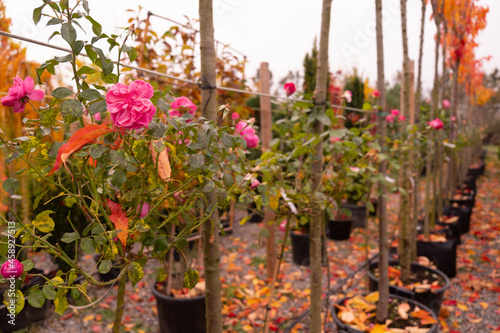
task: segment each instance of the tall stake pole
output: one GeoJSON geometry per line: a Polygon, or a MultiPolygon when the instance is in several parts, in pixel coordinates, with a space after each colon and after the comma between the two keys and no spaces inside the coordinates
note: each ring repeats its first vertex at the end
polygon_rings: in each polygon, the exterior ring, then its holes
{"type": "MultiPolygon", "coordinates": [[[[212,215],[211,221],[207,221],[203,226],[203,244],[206,292],[206,310],[207,332],[214,333],[223,333],[222,318],[221,285],[220,280],[220,265],[219,222],[218,209],[215,209],[212,215]]],[[[200,34],[201,68],[201,77],[204,83],[210,86],[208,89],[202,89],[202,99],[201,104],[204,109],[202,111],[205,117],[213,122],[217,122],[217,115],[216,111],[217,103],[217,91],[211,87],[216,87],[216,57],[214,45],[213,8],[212,0],[199,0],[200,34]]],[[[209,211],[213,205],[217,205],[217,200],[216,193],[213,191],[207,194],[208,207],[205,211],[209,211]]]]}

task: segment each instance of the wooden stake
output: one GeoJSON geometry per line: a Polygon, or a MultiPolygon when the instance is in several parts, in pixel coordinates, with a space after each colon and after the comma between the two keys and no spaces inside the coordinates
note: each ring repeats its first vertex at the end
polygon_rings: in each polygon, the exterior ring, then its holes
{"type": "MultiPolygon", "coordinates": [[[[269,235],[266,241],[266,258],[267,278],[272,279],[275,271],[276,261],[275,236],[275,226],[274,224],[275,214],[270,208],[266,207],[264,210],[264,225],[269,235]]],[[[271,103],[270,97],[260,96],[261,137],[262,143],[262,151],[270,151],[270,143],[272,139],[272,132],[271,128],[272,124],[271,103]]],[[[262,61],[260,68],[259,76],[260,80],[260,92],[269,94],[270,90],[270,75],[268,63],[262,61]]]]}

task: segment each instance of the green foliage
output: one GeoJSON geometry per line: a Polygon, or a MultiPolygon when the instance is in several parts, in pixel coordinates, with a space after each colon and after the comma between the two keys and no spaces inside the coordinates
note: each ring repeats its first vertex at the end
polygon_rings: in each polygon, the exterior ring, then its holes
{"type": "Polygon", "coordinates": [[[311,94],[315,91],[316,81],[317,66],[318,58],[317,41],[315,38],[313,45],[313,47],[310,53],[306,53],[303,63],[304,71],[304,94],[311,94]]]}

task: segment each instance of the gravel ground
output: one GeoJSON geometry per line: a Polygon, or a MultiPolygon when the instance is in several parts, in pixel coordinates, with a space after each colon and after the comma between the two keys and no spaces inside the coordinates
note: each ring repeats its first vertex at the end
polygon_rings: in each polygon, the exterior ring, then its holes
{"type": "MultiPolygon", "coordinates": [[[[499,183],[500,169],[497,163],[489,162],[487,166],[487,176],[480,179],[478,185],[477,203],[472,216],[472,227],[470,232],[462,237],[462,243],[459,247],[457,264],[459,275],[452,280],[452,287],[447,291],[440,319],[442,332],[459,333],[499,333],[495,330],[500,324],[500,191],[499,183]]],[[[222,254],[223,311],[225,332],[261,332],[269,290],[270,281],[265,279],[265,248],[259,242],[259,234],[263,224],[248,223],[242,226],[235,222],[233,233],[221,237],[222,254]]],[[[292,264],[290,247],[288,243],[281,269],[279,285],[270,312],[272,331],[281,331],[295,318],[308,308],[309,296],[309,268],[292,264]]],[[[25,331],[41,333],[72,332],[110,332],[116,299],[116,287],[110,289],[89,287],[89,296],[94,300],[105,295],[95,308],[67,310],[64,316],[53,314],[44,322],[25,331]]],[[[354,230],[349,241],[327,241],[327,247],[330,269],[330,282],[332,286],[363,262],[367,255],[375,254],[377,225],[372,219],[368,227],[368,237],[361,228],[354,230]],[[368,238],[368,251],[365,245],[365,237],[368,238]]],[[[158,332],[156,301],[150,292],[158,262],[150,262],[145,268],[146,278],[133,288],[127,284],[127,298],[123,324],[123,332],[158,332]]],[[[339,294],[331,299],[365,291],[366,281],[362,273],[348,283],[339,294]]],[[[393,196],[388,214],[391,220],[396,221],[397,199],[393,196]]],[[[307,332],[307,317],[292,331],[307,332]]],[[[327,332],[336,332],[328,317],[327,332]]],[[[326,293],[328,281],[325,268],[324,289],[326,293]]],[[[277,231],[277,239],[280,243],[284,233],[277,231]]],[[[89,267],[92,267],[92,258],[88,256],[89,267]]],[[[239,211],[237,218],[245,214],[239,211]]],[[[48,260],[42,256],[39,261],[48,260]]]]}

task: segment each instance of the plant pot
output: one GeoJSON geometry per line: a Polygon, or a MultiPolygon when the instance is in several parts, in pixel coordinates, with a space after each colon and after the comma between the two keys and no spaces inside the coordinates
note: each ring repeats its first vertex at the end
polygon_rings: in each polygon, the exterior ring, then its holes
{"type": "Polygon", "coordinates": [[[158,291],[155,284],[152,289],[154,295],[156,300],[160,330],[158,331],[161,333],[176,333],[180,332],[199,333],[206,333],[206,315],[205,295],[189,298],[177,298],[170,296],[168,296],[158,291]]]}
{"type": "Polygon", "coordinates": [[[329,219],[327,221],[327,231],[328,229],[327,235],[329,239],[341,241],[349,239],[352,227],[353,222],[352,218],[340,219],[341,218],[333,220],[329,219]]]}
{"type": "MultiPolygon", "coordinates": [[[[3,297],[5,290],[0,290],[0,318],[4,318],[0,322],[0,331],[5,333],[12,332],[28,327],[33,324],[39,323],[47,318],[52,313],[50,312],[52,301],[46,299],[42,308],[35,308],[30,305],[26,296],[25,299],[25,305],[22,311],[16,316],[14,321],[15,325],[9,324],[10,318],[8,317],[9,311],[3,301],[3,297]]],[[[24,293],[27,290],[33,286],[44,284],[46,280],[42,277],[36,276],[27,283],[22,286],[20,290],[24,293]]],[[[36,274],[44,273],[43,271],[33,268],[29,273],[36,274]]]]}
{"type": "Polygon", "coordinates": [[[473,196],[468,196],[467,199],[450,199],[449,201],[451,206],[452,205],[457,204],[457,205],[462,206],[473,208],[475,205],[475,201],[473,196]]]}
{"type": "MultiPolygon", "coordinates": [[[[331,312],[334,321],[337,327],[339,333],[364,333],[361,331],[356,329],[345,323],[341,321],[337,314],[339,310],[337,307],[333,307],[331,312]]],[[[397,295],[389,294],[389,298],[396,299],[409,304],[413,308],[418,307],[423,310],[427,311],[438,323],[439,321],[437,315],[427,306],[415,300],[410,300],[406,298],[397,295]]],[[[425,333],[435,333],[439,332],[439,326],[436,324],[432,324],[425,333]]],[[[343,305],[348,298],[348,296],[336,302],[336,304],[343,305]]]]}
{"type": "Polygon", "coordinates": [[[258,223],[262,222],[264,218],[264,214],[263,210],[257,211],[256,208],[256,204],[252,202],[247,210],[247,213],[251,215],[250,220],[249,218],[248,222],[253,223],[258,223]]]}
{"type": "Polygon", "coordinates": [[[469,167],[467,172],[467,176],[471,176],[476,178],[476,180],[479,176],[484,175],[485,169],[485,165],[483,162],[480,166],[474,167],[469,167]]]}
{"type": "Polygon", "coordinates": [[[468,233],[470,230],[470,221],[472,212],[472,208],[470,207],[463,206],[459,206],[457,207],[445,207],[443,212],[445,215],[458,216],[459,218],[459,222],[462,234],[468,233]]]}
{"type": "MultiPolygon", "coordinates": [[[[290,233],[292,248],[292,254],[293,262],[298,265],[306,266],[310,266],[310,235],[308,234],[293,231],[290,233]]],[[[325,248],[322,242],[322,259],[324,259],[325,248]]]]}
{"type": "MultiPolygon", "coordinates": [[[[109,272],[103,274],[103,273],[98,272],[99,280],[101,282],[108,282],[115,279],[119,276],[120,272],[120,269],[112,267],[109,272]]],[[[95,262],[98,263],[101,257],[99,256],[101,255],[95,255],[94,258],[95,262]]],[[[113,265],[117,263],[113,262],[113,265]]]]}
{"type": "Polygon", "coordinates": [[[343,203],[342,205],[341,203],[341,208],[349,209],[352,213],[353,224],[353,228],[364,228],[366,227],[367,217],[367,209],[366,205],[359,205],[343,203]]]}
{"type": "Polygon", "coordinates": [[[457,273],[456,263],[457,255],[457,242],[454,238],[445,242],[417,241],[417,256],[424,256],[428,258],[435,263],[436,267],[449,278],[455,277],[457,273]]]}
{"type": "MultiPolygon", "coordinates": [[[[447,230],[449,231],[449,237],[447,237],[447,238],[456,240],[457,244],[461,244],[462,225],[461,225],[460,221],[460,217],[455,215],[451,215],[453,217],[457,217],[456,221],[450,223],[448,222],[438,222],[437,225],[441,226],[447,230]]],[[[446,214],[444,215],[451,216],[446,214]]]]}
{"type": "MultiPolygon", "coordinates": [[[[426,270],[440,277],[444,282],[444,286],[436,290],[430,290],[423,292],[418,292],[406,288],[393,285],[389,285],[389,292],[396,295],[419,302],[428,307],[436,314],[439,314],[445,291],[450,287],[450,279],[442,272],[432,268],[415,263],[411,263],[411,271],[426,270]]],[[[378,285],[379,279],[371,272],[378,266],[378,262],[375,262],[370,265],[368,270],[369,284],[369,290],[372,292],[378,290],[378,285]]],[[[399,260],[392,260],[388,262],[390,266],[399,265],[399,260]]]]}

